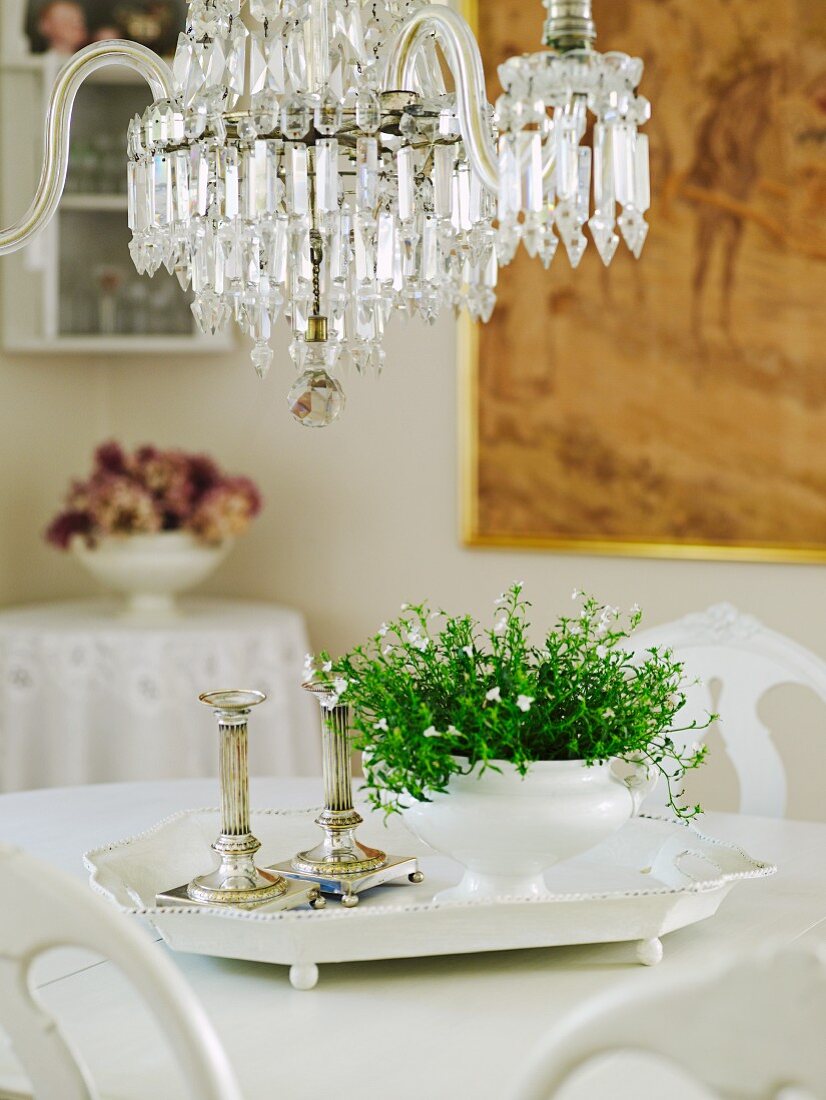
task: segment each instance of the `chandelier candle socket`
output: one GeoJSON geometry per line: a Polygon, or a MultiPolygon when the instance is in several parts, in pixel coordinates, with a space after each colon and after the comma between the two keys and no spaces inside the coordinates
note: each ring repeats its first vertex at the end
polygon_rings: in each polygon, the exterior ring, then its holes
{"type": "Polygon", "coordinates": [[[561,241],[573,267],[586,249],[586,224],[603,263],[610,263],[621,237],[636,257],[644,245],[649,194],[647,138],[637,130],[650,116],[649,101],[636,94],[643,61],[620,52],[596,53],[590,0],[546,0],[545,50],[508,59],[498,69],[504,92],[490,107],[478,45],[465,19],[443,5],[397,0],[191,0],[171,70],[149,50],[124,42],[98,43],[77,54],[58,78],[49,109],[43,174],[34,204],[18,224],[0,233],[0,254],[19,248],[52,217],[65,180],[70,113],[76,90],[87,74],[108,61],[135,67],[149,82],[156,100],[128,128],[128,212],[132,256],[139,272],[153,275],[162,265],[195,293],[191,310],[204,333],[216,333],[233,321],[250,337],[254,367],[263,378],[273,362],[272,331],[280,315],[291,329],[290,354],[299,375],[288,396],[291,412],[304,426],[325,426],[338,416],[345,402],[337,375],[348,362],[361,371],[382,368],[384,328],[394,310],[432,322],[443,308],[466,309],[474,319],[488,320],[495,305],[498,268],[510,262],[520,243],[548,267],[561,241]],[[441,60],[452,75],[454,91],[446,91],[441,60]]]}
{"type": "Polygon", "coordinates": [[[271,869],[258,869],[253,858],[262,845],[250,831],[247,745],[248,737],[247,721],[251,708],[265,700],[265,694],[256,691],[230,690],[202,694],[199,700],[213,709],[218,724],[220,745],[221,833],[212,846],[219,858],[219,868],[211,873],[199,876],[186,885],[158,895],[156,900],[159,905],[189,905],[193,904],[227,906],[249,910],[266,906],[268,910],[288,909],[307,902],[315,908],[323,907],[325,903],[318,889],[291,882],[271,869]]]}
{"type": "Polygon", "coordinates": [[[423,877],[416,858],[393,856],[361,844],[354,834],[363,820],[353,804],[349,731],[349,708],[338,701],[332,684],[308,683],[303,686],[318,699],[321,708],[322,760],[324,791],[324,808],[315,821],[324,833],[323,841],[314,848],[297,854],[291,861],[276,865],[273,869],[286,876],[316,883],[324,893],[338,894],[344,907],[357,906],[361,892],[387,882],[406,878],[411,883],[422,883],[423,877]]]}

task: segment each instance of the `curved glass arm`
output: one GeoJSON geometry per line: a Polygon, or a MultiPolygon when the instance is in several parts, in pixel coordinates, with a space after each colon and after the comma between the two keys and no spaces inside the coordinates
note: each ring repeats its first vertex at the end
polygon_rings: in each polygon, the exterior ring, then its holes
{"type": "MultiPolygon", "coordinates": [[[[457,115],[471,166],[489,191],[498,195],[499,185],[498,156],[487,125],[488,107],[483,64],[477,41],[470,26],[462,16],[444,5],[438,4],[424,7],[415,12],[402,27],[391,49],[386,71],[385,83],[387,90],[412,90],[415,81],[414,66],[417,50],[429,35],[436,33],[454,79],[457,115]]],[[[555,160],[552,144],[543,161],[543,181],[548,182],[554,169],[555,160]]]]}
{"type": "Polygon", "coordinates": [[[391,48],[386,71],[385,83],[388,90],[411,90],[414,84],[414,65],[416,53],[423,40],[433,33],[437,35],[455,84],[457,114],[471,167],[481,179],[486,188],[495,194],[498,190],[498,158],[487,124],[487,99],[483,66],[477,42],[469,25],[461,15],[442,5],[429,5],[414,12],[403,26],[391,48]]]}
{"type": "Polygon", "coordinates": [[[73,105],[81,84],[93,71],[110,64],[126,66],[138,72],[148,83],[154,99],[173,98],[175,93],[171,69],[161,58],[145,46],[125,40],[109,40],[87,46],[72,57],[58,74],[51,94],[45,123],[44,156],[41,174],[34,200],[25,214],[9,228],[0,230],[0,255],[11,253],[23,247],[48,224],[55,212],[64,188],[69,156],[69,137],[73,105]]]}

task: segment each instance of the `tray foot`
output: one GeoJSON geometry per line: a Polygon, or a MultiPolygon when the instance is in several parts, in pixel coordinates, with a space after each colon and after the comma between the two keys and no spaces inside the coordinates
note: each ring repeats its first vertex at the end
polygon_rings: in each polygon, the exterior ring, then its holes
{"type": "Polygon", "coordinates": [[[636,948],[636,958],[642,965],[651,966],[658,964],[663,959],[663,947],[660,938],[653,938],[651,939],[641,940],[637,941],[636,948]]]}
{"type": "Polygon", "coordinates": [[[295,964],[290,967],[289,976],[291,985],[296,989],[304,991],[313,989],[316,985],[318,981],[319,974],[318,965],[310,963],[308,964],[295,964]]]}

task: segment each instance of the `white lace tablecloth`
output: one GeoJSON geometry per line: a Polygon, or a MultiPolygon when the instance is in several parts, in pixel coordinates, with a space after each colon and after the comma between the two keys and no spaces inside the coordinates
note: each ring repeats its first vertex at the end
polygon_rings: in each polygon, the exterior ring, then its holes
{"type": "Polygon", "coordinates": [[[209,776],[217,773],[217,733],[211,712],[196,699],[202,691],[235,687],[264,690],[269,700],[254,710],[250,723],[250,765],[252,774],[288,776],[317,774],[321,769],[317,706],[300,688],[304,653],[308,647],[305,623],[299,612],[269,604],[212,600],[182,601],[180,616],[163,620],[126,618],[116,604],[102,601],[69,602],[10,609],[0,612],[0,791],[111,781],[209,776]]]}

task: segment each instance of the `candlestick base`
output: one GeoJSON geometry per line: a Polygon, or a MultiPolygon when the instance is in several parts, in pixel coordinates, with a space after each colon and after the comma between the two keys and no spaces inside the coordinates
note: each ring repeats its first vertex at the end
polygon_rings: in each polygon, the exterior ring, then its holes
{"type": "Polygon", "coordinates": [[[304,904],[316,909],[323,908],[326,903],[317,886],[292,880],[288,881],[276,873],[275,867],[257,872],[261,876],[284,884],[277,894],[266,896],[266,890],[241,891],[237,890],[228,891],[232,896],[227,900],[221,900],[214,892],[211,898],[191,896],[192,882],[155,895],[157,906],[189,908],[200,906],[207,908],[230,908],[246,910],[260,910],[270,912],[291,909],[304,904]]]}
{"type": "Polygon", "coordinates": [[[218,869],[210,873],[196,877],[188,886],[187,891],[191,900],[216,904],[236,905],[240,903],[258,904],[272,900],[286,892],[287,882],[282,876],[257,869],[249,855],[235,856],[223,855],[218,869]]]}
{"type": "Polygon", "coordinates": [[[302,855],[293,860],[273,865],[272,869],[289,879],[316,884],[323,894],[338,896],[345,907],[352,907],[358,904],[360,893],[380,885],[405,880],[412,883],[422,882],[424,875],[420,872],[417,858],[381,854],[385,856],[380,866],[374,869],[341,872],[341,864],[319,863],[305,870],[302,855]]]}

